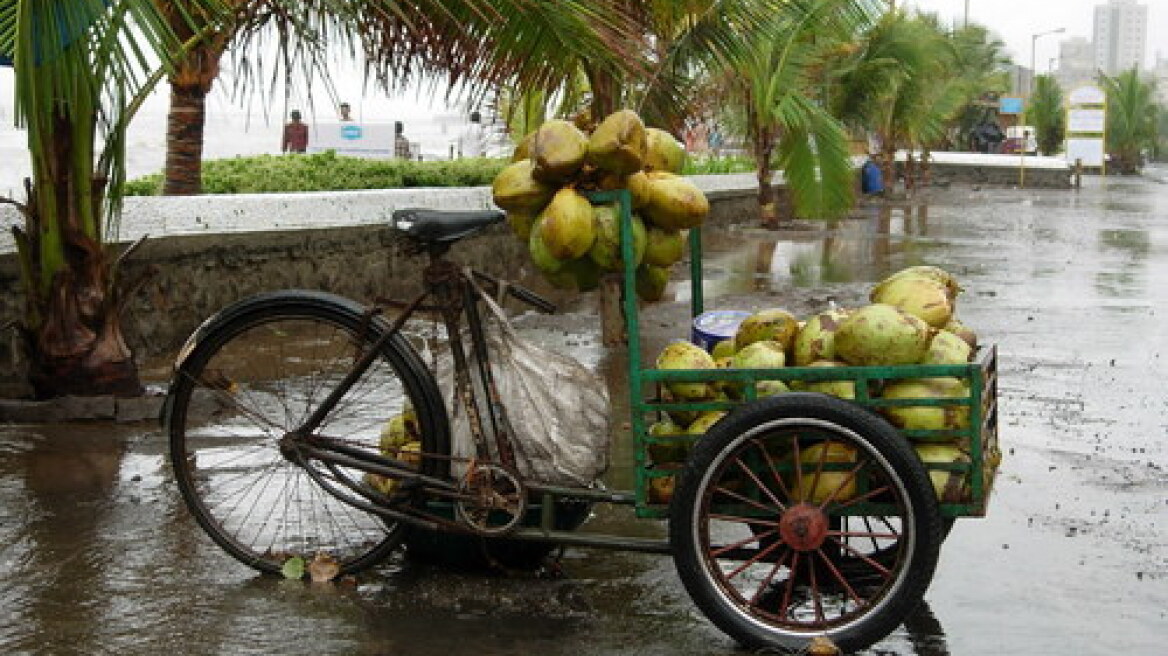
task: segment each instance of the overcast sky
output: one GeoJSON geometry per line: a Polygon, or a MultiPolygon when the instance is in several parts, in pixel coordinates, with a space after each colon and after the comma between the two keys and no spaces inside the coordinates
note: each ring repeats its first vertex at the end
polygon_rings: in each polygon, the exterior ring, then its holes
{"type": "MultiPolygon", "coordinates": [[[[990,28],[1001,38],[1016,63],[1030,67],[1032,35],[1065,27],[1066,34],[1055,34],[1039,37],[1035,42],[1035,67],[1039,73],[1046,73],[1050,65],[1050,59],[1058,56],[1058,42],[1073,35],[1092,39],[1094,6],[1106,4],[1106,0],[905,0],[903,4],[938,14],[948,22],[963,20],[968,5],[969,20],[990,28]]],[[[1150,67],[1155,64],[1157,51],[1168,58],[1168,0],[1141,0],[1148,9],[1148,31],[1145,66],[1150,67]]]]}

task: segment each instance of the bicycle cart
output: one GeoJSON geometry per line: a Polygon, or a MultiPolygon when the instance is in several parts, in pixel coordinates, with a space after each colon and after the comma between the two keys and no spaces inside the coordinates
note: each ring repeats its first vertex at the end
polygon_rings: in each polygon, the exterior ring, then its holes
{"type": "MultiPolygon", "coordinates": [[[[263,572],[280,573],[290,558],[335,560],[338,576],[355,572],[381,561],[414,530],[549,545],[572,545],[671,554],[686,590],[711,622],[746,646],[796,650],[824,635],[846,651],[862,648],[888,635],[920,601],[931,580],[942,541],[953,519],[984,515],[997,467],[996,351],[986,346],[970,364],[884,367],[664,370],[645,363],[636,301],[628,191],[592,193],[592,203],[614,203],[620,213],[624,267],[623,289],[635,479],[634,490],[550,484],[527,478],[517,469],[504,406],[498,397],[480,312],[481,294],[515,298],[547,312],[554,308],[530,291],[457,265],[445,257],[451,245],[503,220],[501,212],[395,211],[395,230],[407,250],[430,258],[422,274],[424,292],[408,303],[386,302],[382,309],[321,292],[289,291],[257,295],[224,309],[197,329],[180,352],[162,417],[180,492],[201,527],[233,557],[263,572]],[[668,518],[667,540],[578,531],[582,509],[599,502],[630,506],[639,518],[668,518]],[[452,452],[452,426],[441,385],[423,355],[444,342],[452,360],[454,388],[468,415],[474,452],[461,458],[452,452]],[[883,406],[910,405],[967,411],[969,428],[955,431],[898,431],[877,412],[883,406]],[[968,393],[959,398],[893,400],[877,394],[889,380],[954,376],[965,382],[968,393]],[[703,434],[659,435],[649,426],[667,413],[726,412],[703,434]],[[759,382],[850,381],[855,401],[804,391],[761,397],[759,382]],[[912,440],[959,440],[968,457],[927,467],[912,449],[912,440]],[[668,387],[689,383],[718,385],[736,392],[719,400],[683,401],[664,393],[668,387]],[[931,478],[947,480],[941,500],[931,478]]],[[[690,231],[691,315],[703,313],[701,229],[690,231]]]]}

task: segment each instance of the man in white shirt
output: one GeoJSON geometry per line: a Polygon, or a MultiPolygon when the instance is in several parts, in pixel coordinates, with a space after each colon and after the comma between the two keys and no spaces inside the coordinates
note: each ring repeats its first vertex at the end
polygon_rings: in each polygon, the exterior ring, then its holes
{"type": "Polygon", "coordinates": [[[481,122],[481,114],[477,111],[472,111],[470,115],[470,124],[459,137],[458,144],[459,157],[485,157],[487,153],[487,133],[481,122]]]}

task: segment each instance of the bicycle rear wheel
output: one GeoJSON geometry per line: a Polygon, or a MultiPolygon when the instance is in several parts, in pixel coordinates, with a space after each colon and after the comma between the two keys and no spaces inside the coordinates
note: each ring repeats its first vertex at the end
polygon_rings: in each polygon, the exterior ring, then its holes
{"type": "MultiPolygon", "coordinates": [[[[375,565],[401,543],[405,526],[356,508],[324,491],[301,466],[288,460],[280,451],[280,438],[301,425],[389,326],[383,319],[366,317],[362,307],[343,298],[323,293],[289,291],[262,295],[239,302],[208,320],[182,349],[163,415],[174,473],[184,500],[203,529],[234,558],[261,571],[276,574],[291,557],[312,558],[321,552],[338,560],[341,575],[375,565]]],[[[426,474],[445,476],[450,464],[444,457],[450,453],[448,421],[437,385],[410,342],[399,334],[387,341],[377,359],[331,411],[316,433],[370,453],[378,454],[382,433],[392,421],[398,434],[417,439],[424,455],[418,467],[426,474]]],[[[340,468],[340,474],[373,487],[387,483],[354,469],[340,468]]],[[[322,467],[316,469],[337,483],[341,476],[322,467]]],[[[356,500],[364,497],[346,490],[356,500]]]]}

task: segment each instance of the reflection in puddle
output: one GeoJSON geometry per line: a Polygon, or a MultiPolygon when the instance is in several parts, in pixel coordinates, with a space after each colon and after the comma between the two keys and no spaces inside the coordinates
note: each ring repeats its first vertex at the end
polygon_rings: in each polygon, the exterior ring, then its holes
{"type": "MultiPolygon", "coordinates": [[[[929,207],[925,205],[874,205],[860,207],[847,219],[808,225],[806,230],[777,232],[748,229],[710,230],[703,234],[704,294],[710,297],[731,294],[778,291],[791,287],[812,287],[827,283],[869,282],[879,279],[893,269],[920,263],[927,254],[923,243],[929,236],[929,207]]],[[[688,285],[676,285],[676,300],[689,299],[688,285]]]]}

